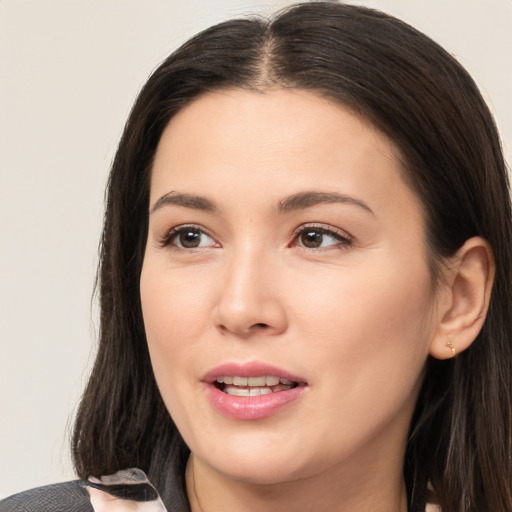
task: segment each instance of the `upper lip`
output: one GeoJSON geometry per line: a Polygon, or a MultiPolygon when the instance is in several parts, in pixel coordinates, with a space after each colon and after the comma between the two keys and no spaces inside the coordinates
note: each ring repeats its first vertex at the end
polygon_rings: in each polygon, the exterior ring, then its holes
{"type": "Polygon", "coordinates": [[[307,384],[306,380],[283,369],[272,365],[256,361],[246,362],[247,363],[228,362],[221,364],[210,370],[203,376],[201,380],[207,383],[214,383],[218,377],[225,376],[254,377],[269,376],[273,376],[286,379],[299,384],[307,384]]]}

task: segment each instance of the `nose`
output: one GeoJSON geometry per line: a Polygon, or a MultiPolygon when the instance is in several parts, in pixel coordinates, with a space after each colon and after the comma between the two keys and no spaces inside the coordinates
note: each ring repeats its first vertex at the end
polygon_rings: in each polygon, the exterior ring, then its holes
{"type": "Polygon", "coordinates": [[[283,302],[280,296],[278,273],[276,258],[253,251],[246,250],[226,263],[225,272],[222,276],[214,312],[214,322],[216,326],[222,333],[234,335],[240,338],[246,339],[256,335],[264,336],[281,334],[287,329],[287,317],[283,302]]]}

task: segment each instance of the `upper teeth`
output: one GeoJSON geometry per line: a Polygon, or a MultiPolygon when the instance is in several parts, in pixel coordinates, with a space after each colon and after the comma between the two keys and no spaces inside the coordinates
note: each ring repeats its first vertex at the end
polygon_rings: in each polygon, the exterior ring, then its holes
{"type": "Polygon", "coordinates": [[[270,386],[275,386],[279,384],[290,385],[292,384],[292,381],[285,378],[281,378],[274,376],[248,377],[232,376],[221,376],[216,379],[217,383],[222,383],[230,385],[243,386],[253,386],[257,387],[270,386]]]}

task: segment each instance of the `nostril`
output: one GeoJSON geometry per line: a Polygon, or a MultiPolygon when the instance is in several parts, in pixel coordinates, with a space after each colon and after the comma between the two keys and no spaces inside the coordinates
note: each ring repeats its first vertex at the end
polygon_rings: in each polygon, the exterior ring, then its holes
{"type": "MultiPolygon", "coordinates": [[[[242,330],[242,329],[236,331],[237,332],[241,335],[246,336],[257,330],[270,328],[269,324],[264,323],[260,322],[262,323],[257,323],[253,324],[247,329],[242,330]]],[[[219,328],[221,332],[226,333],[230,331],[234,331],[236,330],[234,328],[230,329],[230,328],[223,324],[221,324],[217,326],[219,328]]]]}

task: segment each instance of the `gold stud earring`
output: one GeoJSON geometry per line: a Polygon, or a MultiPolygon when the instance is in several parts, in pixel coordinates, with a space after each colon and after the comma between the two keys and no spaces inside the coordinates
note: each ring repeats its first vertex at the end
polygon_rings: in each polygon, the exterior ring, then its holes
{"type": "Polygon", "coordinates": [[[452,356],[452,357],[456,357],[457,353],[456,352],[455,346],[454,346],[451,338],[450,337],[447,343],[447,347],[451,349],[453,355],[452,356]]]}

